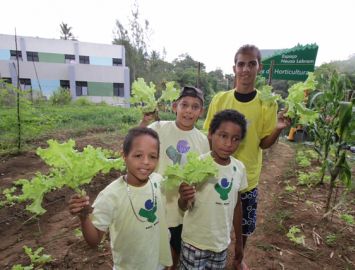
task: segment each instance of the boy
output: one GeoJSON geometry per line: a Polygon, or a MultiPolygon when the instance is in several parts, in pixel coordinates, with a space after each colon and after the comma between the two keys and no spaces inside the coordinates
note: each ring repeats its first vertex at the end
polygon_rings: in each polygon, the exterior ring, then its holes
{"type": "Polygon", "coordinates": [[[69,212],[74,215],[79,215],[84,238],[90,246],[98,246],[107,230],[110,234],[110,240],[114,269],[132,269],[143,270],[148,269],[157,270],[172,264],[169,246],[168,233],[159,185],[162,177],[153,172],[158,164],[159,154],[159,138],[156,132],[147,128],[133,128],[128,132],[123,144],[123,157],[126,163],[127,173],[114,181],[99,193],[93,205],[93,212],[90,217],[85,209],[89,204],[89,196],[73,195],[69,203],[69,212]]]}
{"type": "Polygon", "coordinates": [[[183,222],[182,243],[182,249],[180,259],[180,269],[225,269],[227,258],[227,249],[230,242],[230,234],[233,225],[237,242],[236,243],[235,251],[237,255],[234,264],[235,269],[241,269],[241,266],[243,254],[241,224],[242,226],[242,214],[240,196],[240,191],[248,187],[245,168],[242,162],[230,156],[235,152],[246,133],[246,122],[243,115],[234,110],[225,110],[216,114],[212,120],[209,130],[208,137],[211,147],[211,152],[201,156],[201,159],[211,155],[218,168],[218,177],[212,177],[202,184],[196,187],[197,192],[195,197],[195,188],[183,183],[179,188],[180,197],[178,202],[181,209],[186,211],[183,222]],[[188,202],[195,199],[193,207],[187,210],[187,206],[188,202]]]}
{"type": "MultiPolygon", "coordinates": [[[[156,131],[159,135],[161,145],[160,150],[160,157],[157,172],[163,175],[167,166],[173,164],[185,164],[187,152],[192,151],[201,154],[205,153],[209,151],[209,145],[206,136],[195,127],[196,122],[203,112],[203,107],[204,99],[202,91],[194,87],[186,86],[181,89],[180,95],[176,101],[172,105],[173,110],[176,114],[176,121],[157,121],[152,123],[148,127],[156,131]]],[[[167,223],[171,234],[171,244],[173,259],[173,269],[175,269],[178,260],[181,247],[181,237],[183,213],[178,209],[178,189],[166,192],[167,223]]],[[[147,126],[152,119],[153,115],[144,115],[143,119],[140,126],[147,126]]]]}
{"type": "MultiPolygon", "coordinates": [[[[233,156],[243,162],[246,167],[248,183],[248,187],[243,191],[241,195],[243,211],[243,246],[246,246],[247,237],[255,231],[256,219],[257,197],[258,192],[257,188],[262,164],[262,150],[267,148],[274,144],[282,130],[290,124],[289,119],[284,118],[282,113],[277,117],[277,103],[270,106],[263,104],[255,87],[256,76],[262,69],[260,49],[253,45],[243,45],[235,54],[233,70],[235,74],[235,89],[225,92],[221,92],[215,95],[210,104],[204,125],[204,129],[208,129],[212,118],[216,112],[226,109],[235,109],[245,115],[248,125],[248,132],[245,139],[241,144],[233,156]]],[[[245,264],[244,269],[248,269],[245,264]]]]}

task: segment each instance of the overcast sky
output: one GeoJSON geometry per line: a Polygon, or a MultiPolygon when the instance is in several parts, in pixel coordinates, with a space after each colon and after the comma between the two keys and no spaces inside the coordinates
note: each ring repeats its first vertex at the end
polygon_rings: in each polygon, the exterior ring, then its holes
{"type": "MultiPolygon", "coordinates": [[[[354,18],[355,0],[325,0],[321,1],[303,0],[294,1],[284,0],[252,0],[248,1],[230,0],[207,1],[203,0],[138,0],[140,19],[149,21],[152,31],[149,43],[151,48],[160,52],[165,48],[167,53],[166,60],[171,61],[184,53],[188,53],[192,58],[205,64],[208,72],[220,67],[225,73],[232,73],[233,58],[236,50],[242,45],[248,43],[257,45],[261,49],[272,49],[291,48],[299,43],[303,45],[315,42],[319,47],[316,65],[333,60],[343,60],[348,59],[350,55],[355,53],[355,25],[354,18]]],[[[14,1],[1,0],[0,34],[14,34],[15,27],[18,35],[48,38],[60,38],[60,22],[67,23],[72,29],[73,34],[81,41],[110,44],[113,39],[113,33],[117,18],[128,28],[128,20],[131,16],[134,0],[21,0],[14,1]]]]}

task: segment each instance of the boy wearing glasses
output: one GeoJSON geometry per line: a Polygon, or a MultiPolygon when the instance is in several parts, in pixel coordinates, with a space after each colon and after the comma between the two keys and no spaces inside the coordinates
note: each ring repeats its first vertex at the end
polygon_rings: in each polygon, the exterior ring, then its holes
{"type": "MultiPolygon", "coordinates": [[[[195,123],[203,113],[203,105],[204,101],[203,92],[199,89],[194,87],[186,86],[181,89],[179,98],[174,102],[172,107],[176,115],[175,121],[156,121],[150,124],[154,115],[144,115],[140,125],[142,128],[148,126],[158,133],[160,140],[160,154],[159,163],[157,168],[157,172],[163,175],[167,166],[173,164],[184,164],[186,160],[186,156],[189,151],[197,152],[199,154],[203,154],[209,152],[209,144],[206,136],[195,127],[195,123]]],[[[177,268],[176,267],[180,252],[181,246],[181,234],[182,230],[183,212],[178,207],[178,201],[179,193],[177,187],[176,190],[168,191],[166,193],[167,222],[171,235],[171,244],[173,259],[173,269],[177,268]]]]}

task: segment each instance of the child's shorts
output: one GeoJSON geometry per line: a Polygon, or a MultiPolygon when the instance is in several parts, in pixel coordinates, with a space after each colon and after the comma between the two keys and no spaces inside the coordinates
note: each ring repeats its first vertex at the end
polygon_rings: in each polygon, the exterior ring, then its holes
{"type": "Polygon", "coordinates": [[[226,265],[227,257],[227,249],[221,252],[216,252],[205,250],[201,250],[183,241],[182,242],[182,248],[180,256],[180,260],[179,269],[182,270],[219,270],[225,269],[226,265]]]}
{"type": "Polygon", "coordinates": [[[251,235],[254,231],[256,226],[256,215],[258,196],[258,190],[259,189],[255,188],[245,193],[241,193],[241,199],[243,212],[242,229],[242,234],[246,236],[247,236],[251,235]]]}

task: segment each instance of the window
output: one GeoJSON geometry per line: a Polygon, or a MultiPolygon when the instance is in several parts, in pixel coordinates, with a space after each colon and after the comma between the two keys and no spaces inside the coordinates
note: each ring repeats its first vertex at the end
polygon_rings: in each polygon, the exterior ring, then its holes
{"type": "Polygon", "coordinates": [[[16,60],[16,53],[20,61],[21,60],[22,62],[22,53],[21,51],[11,50],[10,51],[10,60],[16,60]]]}
{"type": "Polygon", "coordinates": [[[70,84],[69,80],[60,80],[60,86],[61,88],[70,89],[70,84]]]}
{"type": "Polygon", "coordinates": [[[4,81],[3,82],[11,84],[12,83],[12,79],[7,77],[2,77],[4,78],[0,78],[0,80],[4,81]]]}
{"type": "Polygon", "coordinates": [[[31,79],[27,78],[20,78],[20,89],[23,90],[27,90],[31,89],[31,79]]]}
{"type": "Polygon", "coordinates": [[[79,56],[79,63],[84,64],[90,64],[89,57],[90,56],[79,56]]]}
{"type": "Polygon", "coordinates": [[[38,62],[39,62],[38,53],[39,52],[35,52],[27,51],[26,53],[27,57],[27,61],[38,62]]]}
{"type": "Polygon", "coordinates": [[[87,86],[87,82],[81,81],[77,81],[76,84],[76,96],[87,96],[87,92],[88,88],[87,86]]]}
{"type": "Polygon", "coordinates": [[[117,58],[113,58],[112,61],[113,66],[121,66],[122,64],[122,59],[117,58]]]}
{"type": "Polygon", "coordinates": [[[75,55],[65,54],[65,63],[75,63],[75,55]]]}
{"type": "Polygon", "coordinates": [[[122,83],[113,83],[113,95],[115,96],[124,97],[124,84],[122,83]]]}
{"type": "Polygon", "coordinates": [[[0,76],[0,88],[6,88],[6,83],[10,84],[12,83],[12,79],[7,77],[6,77],[1,78],[0,76]]]}

